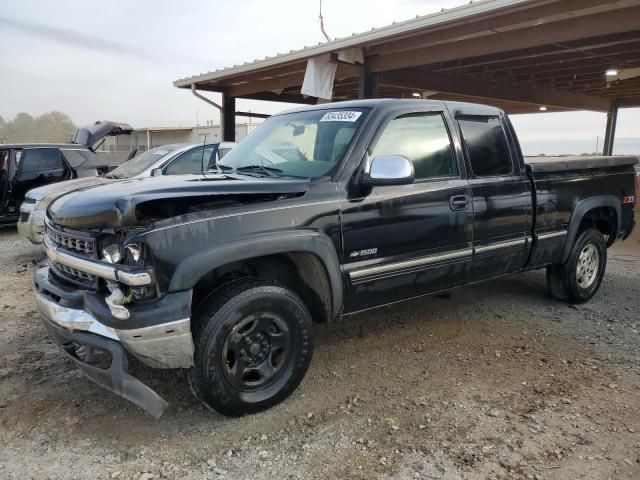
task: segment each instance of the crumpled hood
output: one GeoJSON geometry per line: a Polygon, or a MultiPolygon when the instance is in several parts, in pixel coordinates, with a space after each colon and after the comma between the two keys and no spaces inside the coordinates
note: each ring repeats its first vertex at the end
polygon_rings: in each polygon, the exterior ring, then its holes
{"type": "Polygon", "coordinates": [[[140,219],[136,218],[136,208],[144,203],[158,200],[169,203],[173,200],[195,197],[201,198],[226,196],[296,194],[305,193],[309,184],[309,179],[259,178],[242,175],[218,175],[209,174],[205,175],[162,176],[143,178],[134,178],[74,191],[57,199],[48,209],[48,216],[55,223],[62,226],[85,228],[115,228],[140,225],[140,219]]]}
{"type": "Polygon", "coordinates": [[[47,199],[49,204],[54,199],[64,194],[78,189],[106,183],[114,181],[108,178],[93,176],[91,177],[86,177],[50,184],[30,190],[26,195],[26,197],[35,199],[38,204],[46,197],[51,197],[47,199]]]}

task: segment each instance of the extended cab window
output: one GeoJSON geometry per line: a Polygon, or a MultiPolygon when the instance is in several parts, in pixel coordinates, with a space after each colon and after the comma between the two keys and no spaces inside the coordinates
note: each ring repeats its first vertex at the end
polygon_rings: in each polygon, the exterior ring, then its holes
{"type": "Polygon", "coordinates": [[[167,175],[192,174],[200,173],[208,169],[209,160],[213,151],[213,146],[210,145],[205,147],[200,147],[194,148],[180,155],[167,166],[165,173],[167,175]]]}
{"type": "Polygon", "coordinates": [[[472,170],[476,177],[499,176],[510,175],[513,170],[507,142],[499,118],[474,116],[458,119],[466,145],[472,170]]]}
{"type": "Polygon", "coordinates": [[[372,154],[372,158],[381,155],[401,155],[406,157],[413,163],[416,180],[443,177],[458,176],[457,164],[444,120],[441,114],[427,113],[413,113],[400,116],[392,120],[385,129],[378,141],[372,154]]]}
{"type": "Polygon", "coordinates": [[[21,159],[22,166],[21,168],[23,172],[35,172],[43,170],[61,170],[65,168],[60,154],[58,150],[53,148],[36,148],[34,149],[24,149],[21,159]]]}

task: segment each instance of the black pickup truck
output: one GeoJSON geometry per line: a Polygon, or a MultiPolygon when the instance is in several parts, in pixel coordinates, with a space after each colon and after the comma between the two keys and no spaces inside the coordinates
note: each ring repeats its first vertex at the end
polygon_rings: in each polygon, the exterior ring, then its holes
{"type": "Polygon", "coordinates": [[[568,302],[586,302],[597,292],[606,268],[607,247],[631,234],[634,224],[634,157],[583,157],[524,161],[510,118],[496,108],[473,104],[418,100],[367,100],[307,107],[271,117],[208,172],[202,174],[127,180],[74,192],[57,199],[48,209],[44,242],[48,258],[34,273],[37,304],[51,335],[91,379],[159,416],[167,405],[161,397],[127,372],[127,352],[155,368],[186,368],[193,392],[204,404],[229,416],[261,411],[285,399],[301,382],[312,357],[312,322],[327,322],[364,310],[526,270],[546,268],[550,295],[568,302]]]}

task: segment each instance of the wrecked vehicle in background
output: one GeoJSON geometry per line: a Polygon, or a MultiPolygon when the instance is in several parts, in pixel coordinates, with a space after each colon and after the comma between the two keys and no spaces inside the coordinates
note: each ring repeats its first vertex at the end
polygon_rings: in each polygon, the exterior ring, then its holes
{"type": "Polygon", "coordinates": [[[123,179],[159,175],[174,175],[192,173],[199,173],[213,167],[236,143],[230,142],[207,144],[191,144],[185,143],[165,145],[154,148],[142,153],[105,175],[88,178],[80,178],[37,188],[28,192],[20,208],[21,215],[17,225],[18,233],[25,237],[35,244],[41,243],[44,229],[44,219],[47,207],[58,197],[75,190],[123,179]]]}
{"type": "Polygon", "coordinates": [[[48,259],[35,270],[34,287],[38,308],[52,337],[90,378],[159,417],[167,405],[161,397],[127,372],[127,352],[154,368],[187,368],[191,390],[204,405],[231,416],[259,412],[284,400],[301,383],[312,358],[312,322],[328,322],[353,313],[521,271],[546,268],[549,292],[556,298],[575,303],[587,302],[599,289],[606,266],[607,247],[629,235],[634,227],[634,157],[596,157],[524,159],[509,118],[497,108],[474,104],[421,100],[367,100],[312,106],[272,116],[206,174],[133,179],[72,192],[54,201],[48,209],[44,242],[48,259]],[[85,352],[102,352],[112,358],[109,369],[99,368],[85,352]]]}
{"type": "Polygon", "coordinates": [[[27,192],[39,187],[72,179],[102,175],[115,168],[95,153],[95,149],[107,136],[128,135],[134,130],[127,124],[112,122],[97,122],[77,130],[71,143],[67,144],[10,144],[0,145],[0,165],[2,169],[0,173],[0,223],[13,225],[19,218],[21,205],[26,201],[29,206],[33,200],[26,197],[27,192]]]}

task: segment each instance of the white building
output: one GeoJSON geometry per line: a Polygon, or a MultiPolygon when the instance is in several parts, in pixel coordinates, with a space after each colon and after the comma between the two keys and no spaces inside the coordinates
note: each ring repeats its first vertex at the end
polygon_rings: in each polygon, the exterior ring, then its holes
{"type": "MultiPolygon", "coordinates": [[[[139,153],[158,146],[176,143],[213,143],[220,142],[222,138],[220,125],[209,124],[204,126],[178,127],[153,127],[136,129],[130,136],[107,137],[106,141],[98,148],[97,153],[101,156],[108,158],[110,162],[119,164],[124,162],[133,148],[137,147],[139,153]]],[[[261,123],[236,123],[235,134],[238,142],[242,140],[261,123]]]]}

